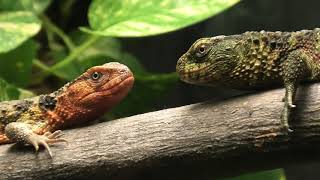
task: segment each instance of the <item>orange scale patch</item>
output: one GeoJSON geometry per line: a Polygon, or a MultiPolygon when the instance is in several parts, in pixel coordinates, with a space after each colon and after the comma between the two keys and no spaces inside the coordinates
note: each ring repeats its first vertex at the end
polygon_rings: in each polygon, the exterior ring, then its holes
{"type": "Polygon", "coordinates": [[[10,143],[10,141],[5,134],[0,134],[0,144],[3,144],[10,143]]]}

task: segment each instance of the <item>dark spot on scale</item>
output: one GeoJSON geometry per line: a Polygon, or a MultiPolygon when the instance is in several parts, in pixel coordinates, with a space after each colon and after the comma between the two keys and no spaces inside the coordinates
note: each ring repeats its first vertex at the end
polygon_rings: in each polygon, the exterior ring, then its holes
{"type": "Polygon", "coordinates": [[[283,46],[283,43],[281,42],[277,42],[277,47],[279,48],[283,46]]]}
{"type": "Polygon", "coordinates": [[[312,31],[306,31],[305,34],[306,37],[312,37],[313,33],[312,31]]]}
{"type": "Polygon", "coordinates": [[[275,41],[271,41],[273,42],[270,42],[270,45],[271,49],[276,49],[277,43],[275,41]]]}
{"type": "Polygon", "coordinates": [[[17,111],[12,115],[12,119],[18,119],[20,116],[22,112],[21,111],[17,111]]]}
{"type": "Polygon", "coordinates": [[[18,104],[19,105],[15,105],[12,107],[14,107],[16,111],[21,111],[23,107],[24,106],[22,106],[18,104]]]}
{"type": "Polygon", "coordinates": [[[1,111],[2,116],[3,114],[4,116],[7,112],[7,110],[3,109],[1,111]]]}
{"type": "Polygon", "coordinates": [[[263,35],[262,40],[266,45],[268,42],[268,37],[264,36],[263,35]]]}
{"type": "Polygon", "coordinates": [[[255,39],[254,38],[253,43],[258,46],[260,43],[259,39],[255,39]]]}
{"type": "Polygon", "coordinates": [[[34,116],[36,114],[32,111],[30,111],[29,114],[30,116],[34,116]]]}
{"type": "Polygon", "coordinates": [[[48,95],[41,95],[39,99],[39,105],[40,109],[45,110],[45,111],[48,110],[54,110],[56,106],[57,100],[56,101],[55,97],[48,95]]]}
{"type": "Polygon", "coordinates": [[[13,104],[14,109],[18,112],[24,112],[28,110],[32,104],[32,101],[24,100],[22,100],[22,101],[14,105],[13,104]]]}

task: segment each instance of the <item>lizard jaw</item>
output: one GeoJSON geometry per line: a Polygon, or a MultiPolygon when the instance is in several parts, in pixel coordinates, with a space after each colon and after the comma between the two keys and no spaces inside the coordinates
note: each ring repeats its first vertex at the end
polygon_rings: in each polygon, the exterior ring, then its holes
{"type": "Polygon", "coordinates": [[[127,94],[130,90],[132,88],[134,81],[134,77],[132,76],[128,76],[130,77],[127,77],[123,80],[122,80],[114,85],[110,87],[105,90],[97,92],[95,93],[99,93],[103,94],[103,96],[113,97],[118,95],[119,94],[123,93],[127,94]]]}
{"type": "Polygon", "coordinates": [[[213,64],[209,63],[194,64],[188,64],[188,62],[183,62],[184,60],[182,59],[181,58],[177,64],[177,72],[181,80],[188,83],[192,84],[203,85],[207,85],[211,82],[213,77],[216,75],[216,71],[214,71],[214,70],[216,66],[219,62],[213,64]]]}
{"type": "Polygon", "coordinates": [[[132,74],[133,73],[130,73],[123,76],[117,77],[113,79],[106,84],[102,88],[100,91],[97,91],[93,93],[88,94],[82,98],[81,99],[80,101],[88,101],[92,100],[93,103],[97,105],[94,106],[98,106],[105,107],[113,106],[116,104],[128,94],[132,87],[134,83],[134,78],[132,74]],[[98,101],[101,100],[101,102],[95,102],[98,101]]]}

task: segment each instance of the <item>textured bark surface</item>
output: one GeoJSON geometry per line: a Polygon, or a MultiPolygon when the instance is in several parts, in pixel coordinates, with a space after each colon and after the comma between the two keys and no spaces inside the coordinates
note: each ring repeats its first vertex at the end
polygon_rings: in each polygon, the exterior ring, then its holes
{"type": "Polygon", "coordinates": [[[237,175],[244,172],[282,167],[293,164],[319,160],[320,124],[320,99],[319,92],[320,84],[302,86],[297,93],[297,106],[290,124],[294,132],[288,135],[280,131],[280,116],[283,105],[282,98],[284,94],[284,89],[275,90],[234,98],[219,102],[207,102],[153,112],[89,126],[65,131],[64,137],[69,141],[69,145],[56,145],[51,147],[54,154],[53,159],[49,158],[47,153],[42,151],[35,155],[33,148],[29,147],[20,147],[16,145],[0,145],[0,179],[84,179],[88,178],[107,179],[212,179],[219,177],[237,175]]]}

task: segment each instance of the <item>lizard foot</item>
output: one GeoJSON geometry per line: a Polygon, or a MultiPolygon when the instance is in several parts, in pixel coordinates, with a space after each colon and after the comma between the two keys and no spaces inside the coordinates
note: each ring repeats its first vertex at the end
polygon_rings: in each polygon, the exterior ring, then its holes
{"type": "Polygon", "coordinates": [[[50,149],[49,144],[51,144],[59,142],[66,142],[67,144],[67,140],[60,138],[62,134],[61,132],[63,131],[59,130],[58,130],[53,133],[49,132],[44,133],[43,135],[33,134],[29,136],[29,141],[34,147],[37,152],[40,144],[41,145],[45,147],[45,148],[48,152],[51,158],[52,158],[52,153],[50,149]]]}

